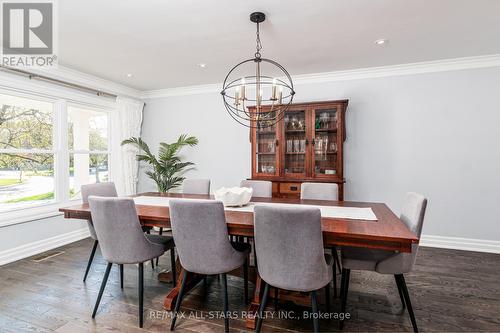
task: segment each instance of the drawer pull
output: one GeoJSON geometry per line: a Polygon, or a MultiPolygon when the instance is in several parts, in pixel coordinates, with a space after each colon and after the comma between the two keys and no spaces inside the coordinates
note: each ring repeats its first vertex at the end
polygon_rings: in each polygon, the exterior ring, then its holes
{"type": "Polygon", "coordinates": [[[298,189],[298,187],[296,186],[291,186],[290,189],[292,191],[297,191],[298,189]]]}

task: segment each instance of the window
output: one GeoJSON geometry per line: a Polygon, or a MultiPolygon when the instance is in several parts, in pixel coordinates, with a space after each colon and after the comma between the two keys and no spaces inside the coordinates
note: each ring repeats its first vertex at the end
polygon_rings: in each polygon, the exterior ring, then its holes
{"type": "Polygon", "coordinates": [[[52,103],[5,95],[0,95],[0,211],[4,211],[37,204],[53,202],[55,198],[54,160],[55,154],[53,147],[53,128],[54,108],[52,103]]]}
{"type": "Polygon", "coordinates": [[[54,203],[61,203],[80,198],[80,186],[84,184],[107,181],[109,177],[109,128],[108,113],[104,110],[71,105],[67,106],[65,101],[43,101],[28,97],[12,96],[0,93],[0,213],[54,203]]]}
{"type": "Polygon", "coordinates": [[[70,183],[69,194],[71,199],[80,198],[80,188],[82,184],[87,184],[108,181],[109,177],[108,124],[108,117],[106,113],[93,111],[75,107],[68,107],[68,126],[69,164],[69,171],[70,183]]]}

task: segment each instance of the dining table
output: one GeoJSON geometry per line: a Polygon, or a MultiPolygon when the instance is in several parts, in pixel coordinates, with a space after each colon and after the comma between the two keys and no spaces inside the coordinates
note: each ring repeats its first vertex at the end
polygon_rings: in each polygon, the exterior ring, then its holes
{"type": "MultiPolygon", "coordinates": [[[[345,246],[384,250],[398,252],[411,253],[413,244],[419,243],[419,239],[398,217],[385,203],[315,200],[304,200],[293,198],[262,198],[252,197],[250,205],[275,205],[314,206],[319,208],[345,211],[349,214],[342,213],[338,216],[332,215],[323,216],[323,210],[321,221],[323,237],[323,244],[325,248],[336,248],[345,246]],[[363,214],[356,216],[356,210],[364,213],[370,212],[373,217],[365,218],[363,214]]],[[[210,195],[148,192],[132,196],[136,202],[136,209],[141,226],[166,228],[170,228],[170,219],[168,201],[172,199],[197,199],[216,200],[210,195]]],[[[254,234],[254,222],[253,209],[236,209],[226,208],[225,213],[228,233],[232,236],[252,238],[254,234]]],[[[249,275],[255,286],[253,297],[246,314],[246,327],[254,330],[256,321],[256,315],[262,299],[262,281],[259,277],[257,267],[253,266],[249,275]]],[[[65,218],[91,220],[91,212],[88,204],[79,204],[60,209],[65,218]]],[[[166,294],[163,304],[165,310],[172,311],[180,289],[182,274],[178,274],[176,285],[166,294]]],[[[279,290],[278,296],[280,300],[290,300],[302,305],[309,305],[310,299],[301,293],[279,290]]],[[[185,292],[189,291],[204,279],[203,275],[188,272],[188,279],[185,286],[185,292]]],[[[171,277],[169,272],[159,273],[159,280],[164,281],[171,277]]],[[[241,268],[230,274],[242,276],[241,268]]],[[[178,260],[179,269],[183,270],[178,260]]],[[[270,297],[275,293],[271,292],[270,297]]]]}

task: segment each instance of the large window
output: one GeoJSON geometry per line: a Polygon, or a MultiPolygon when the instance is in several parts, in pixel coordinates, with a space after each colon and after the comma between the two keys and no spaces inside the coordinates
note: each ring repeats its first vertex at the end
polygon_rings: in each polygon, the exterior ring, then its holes
{"type": "Polygon", "coordinates": [[[108,113],[102,110],[94,109],[72,105],[67,106],[65,101],[38,100],[28,97],[12,96],[0,93],[0,213],[80,198],[80,188],[82,184],[101,182],[109,179],[108,113]]]}

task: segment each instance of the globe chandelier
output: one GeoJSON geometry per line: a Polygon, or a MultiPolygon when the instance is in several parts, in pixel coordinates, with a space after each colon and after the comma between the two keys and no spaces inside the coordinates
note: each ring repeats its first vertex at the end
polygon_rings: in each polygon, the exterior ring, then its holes
{"type": "Polygon", "coordinates": [[[255,12],[250,15],[250,21],[256,24],[256,51],[253,58],[242,61],[232,68],[225,77],[221,93],[225,107],[231,117],[240,124],[252,128],[262,128],[272,126],[282,119],[293,100],[295,93],[291,76],[284,67],[275,61],[261,56],[262,45],[260,39],[259,24],[265,21],[265,14],[261,12],[255,12]]]}

